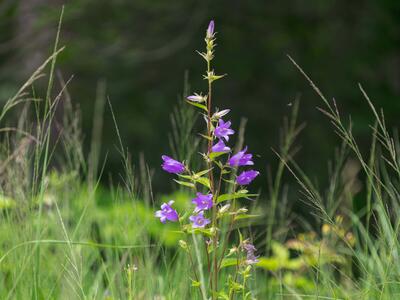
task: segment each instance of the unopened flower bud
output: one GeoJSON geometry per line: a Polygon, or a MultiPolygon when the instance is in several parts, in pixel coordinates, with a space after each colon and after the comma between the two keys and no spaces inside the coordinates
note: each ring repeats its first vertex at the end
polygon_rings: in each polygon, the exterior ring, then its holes
{"type": "Polygon", "coordinates": [[[207,98],[208,97],[197,94],[193,94],[195,95],[191,95],[187,97],[187,101],[188,100],[192,102],[196,102],[198,103],[205,102],[207,98]]]}
{"type": "Polygon", "coordinates": [[[208,26],[206,34],[206,38],[211,39],[213,38],[214,34],[214,20],[211,20],[208,26]]]}
{"type": "Polygon", "coordinates": [[[238,248],[236,247],[234,247],[230,249],[228,255],[226,256],[230,256],[235,253],[238,252],[238,248]]]}
{"type": "Polygon", "coordinates": [[[230,204],[227,204],[223,206],[219,209],[219,213],[221,214],[225,213],[229,210],[230,206],[230,204]]]}
{"type": "Polygon", "coordinates": [[[243,207],[237,210],[237,214],[245,213],[249,210],[248,209],[243,207]]]}
{"type": "Polygon", "coordinates": [[[223,110],[216,112],[213,114],[213,118],[219,119],[220,118],[221,118],[230,112],[230,109],[227,109],[223,110]]]}
{"type": "Polygon", "coordinates": [[[188,249],[188,245],[187,245],[186,241],[182,240],[179,240],[179,245],[182,249],[187,250],[188,249]]]}

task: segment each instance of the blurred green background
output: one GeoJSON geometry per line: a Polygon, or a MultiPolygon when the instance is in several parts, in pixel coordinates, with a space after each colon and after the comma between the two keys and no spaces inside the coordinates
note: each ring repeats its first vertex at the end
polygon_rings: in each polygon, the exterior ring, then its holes
{"type": "MultiPolygon", "coordinates": [[[[204,49],[203,36],[209,20],[214,18],[218,35],[215,67],[216,73],[228,73],[227,77],[216,84],[214,102],[217,107],[233,109],[230,117],[237,131],[241,117],[247,118],[246,143],[257,156],[256,163],[263,176],[257,179],[257,186],[265,186],[267,168],[273,168],[278,162],[270,148],[277,148],[282,118],[290,113],[291,104],[297,95],[301,98],[299,120],[308,124],[297,143],[301,148],[296,157],[303,169],[320,174],[326,174],[327,163],[339,141],[327,119],[315,108],[322,103],[285,55],[290,54],[313,79],[329,98],[335,98],[343,116],[351,115],[356,135],[367,150],[370,131],[371,113],[357,86],[360,81],[376,105],[383,108],[390,127],[397,125],[400,106],[400,1],[393,0],[319,1],[221,1],[99,0],[52,1],[48,0],[0,0],[0,100],[3,104],[51,52],[62,4],[66,4],[61,36],[61,45],[67,45],[58,62],[58,68],[66,79],[75,75],[68,88],[73,101],[81,107],[86,145],[90,144],[92,121],[97,85],[102,79],[106,84],[106,92],[114,108],[123,141],[133,154],[133,162],[138,163],[139,153],[143,153],[149,166],[156,169],[153,186],[157,191],[168,191],[171,186],[167,176],[158,170],[161,154],[170,153],[168,134],[171,130],[170,114],[179,101],[183,90],[185,72],[187,72],[192,91],[206,91],[203,79],[204,62],[194,51],[204,49]]],[[[115,147],[117,139],[110,111],[105,107],[102,153],[108,153],[106,172],[117,173],[121,171],[121,158],[115,147]]]]}

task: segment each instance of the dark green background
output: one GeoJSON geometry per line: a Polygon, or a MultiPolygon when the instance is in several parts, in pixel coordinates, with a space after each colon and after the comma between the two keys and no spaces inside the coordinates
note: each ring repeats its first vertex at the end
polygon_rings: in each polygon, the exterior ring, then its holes
{"type": "MultiPolygon", "coordinates": [[[[69,89],[74,102],[81,106],[86,143],[89,145],[96,86],[100,79],[107,82],[107,93],[113,105],[123,140],[133,154],[134,163],[138,161],[138,153],[143,152],[150,167],[159,168],[161,154],[169,152],[167,133],[171,130],[169,116],[183,89],[184,73],[188,70],[190,83],[195,91],[205,91],[205,84],[201,77],[204,71],[204,62],[194,51],[203,49],[203,35],[210,19],[215,19],[218,42],[215,63],[216,73],[227,73],[228,77],[216,83],[214,102],[217,107],[233,109],[230,117],[236,130],[241,117],[248,118],[246,142],[257,156],[257,166],[263,174],[256,184],[265,186],[267,166],[274,168],[277,162],[270,148],[277,147],[282,117],[290,112],[289,105],[297,95],[301,95],[300,120],[308,124],[297,143],[302,147],[297,157],[303,168],[321,179],[339,141],[327,119],[315,108],[323,104],[285,55],[290,54],[309,74],[329,98],[335,97],[343,116],[351,114],[355,133],[366,151],[372,116],[357,87],[357,82],[361,82],[376,105],[383,108],[389,125],[398,125],[400,81],[400,1],[260,1],[193,1],[189,0],[169,1],[161,0],[143,1],[76,0],[66,2],[60,43],[67,47],[59,59],[58,68],[66,78],[75,75],[69,89]]],[[[23,81],[50,54],[62,1],[38,0],[11,1],[1,0],[0,5],[0,99],[3,104],[23,81]]],[[[109,151],[107,170],[114,173],[121,172],[120,158],[114,146],[117,141],[110,113],[106,108],[102,152],[109,151]]],[[[159,170],[155,177],[154,188],[164,191],[169,185],[159,170]]]]}

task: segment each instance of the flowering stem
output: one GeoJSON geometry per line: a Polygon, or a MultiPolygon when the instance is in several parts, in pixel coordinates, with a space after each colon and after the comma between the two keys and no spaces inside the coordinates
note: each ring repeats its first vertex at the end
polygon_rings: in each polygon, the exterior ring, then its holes
{"type": "MultiPolygon", "coordinates": [[[[228,244],[229,238],[232,231],[233,226],[235,221],[235,215],[232,215],[228,231],[225,237],[224,243],[220,260],[218,265],[218,269],[220,269],[224,255],[224,253],[228,244]]],[[[236,201],[237,200],[233,199],[232,204],[232,211],[235,211],[236,207],[236,201]]],[[[236,182],[233,187],[233,193],[235,193],[237,187],[236,182]]],[[[222,175],[222,170],[221,172],[221,177],[222,175]]]]}
{"type": "MultiPolygon", "coordinates": [[[[211,269],[210,258],[208,250],[208,246],[206,240],[204,240],[205,250],[206,254],[207,262],[208,273],[211,274],[211,269]]],[[[212,291],[212,279],[210,275],[209,277],[209,284],[212,291]]]]}
{"type": "MultiPolygon", "coordinates": [[[[218,233],[216,230],[213,238],[214,254],[213,252],[214,278],[214,284],[213,284],[215,292],[219,291],[218,290],[218,266],[217,249],[218,233]]],[[[210,78],[208,81],[208,136],[211,137],[211,114],[212,92],[212,83],[210,78]]],[[[209,176],[211,192],[215,197],[214,203],[216,202],[213,171],[212,170],[209,172],[209,176]]],[[[215,229],[217,226],[216,213],[217,209],[216,204],[214,204],[212,212],[212,224],[215,229]]],[[[211,153],[212,143],[212,138],[208,140],[208,153],[211,153]]],[[[210,62],[208,59],[207,64],[207,69],[208,75],[211,71],[210,66],[210,62]]],[[[211,162],[209,159],[208,164],[209,169],[211,169],[211,162]]],[[[214,292],[213,297],[214,299],[214,292]]]]}

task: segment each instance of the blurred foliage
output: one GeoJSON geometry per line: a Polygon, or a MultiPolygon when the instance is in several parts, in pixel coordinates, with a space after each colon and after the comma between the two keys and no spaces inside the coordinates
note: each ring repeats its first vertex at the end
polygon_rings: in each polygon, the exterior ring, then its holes
{"type": "MultiPolygon", "coordinates": [[[[179,225],[169,222],[163,225],[154,215],[154,208],[139,199],[131,199],[126,195],[116,195],[103,189],[97,190],[92,203],[86,186],[79,183],[75,174],[62,174],[54,171],[46,178],[48,190],[43,198],[45,213],[42,224],[46,239],[57,239],[61,233],[61,222],[78,229],[80,221],[84,222],[79,234],[81,242],[98,243],[112,245],[128,245],[143,242],[145,236],[149,243],[156,247],[179,248],[179,241],[184,236],[179,233],[179,225]],[[63,194],[63,198],[56,196],[63,194]]],[[[272,240],[272,254],[267,257],[260,257],[257,266],[260,270],[271,272],[276,276],[269,277],[269,285],[277,289],[282,284],[298,291],[311,292],[317,289],[312,274],[314,269],[325,267],[339,271],[344,280],[351,277],[352,261],[352,256],[346,249],[353,246],[355,241],[351,232],[347,229],[343,217],[339,215],[334,220],[333,224],[323,224],[319,234],[313,231],[299,233],[293,238],[282,243],[272,240]]],[[[13,205],[17,201],[0,195],[0,246],[7,248],[15,232],[19,232],[21,236],[28,235],[33,226],[38,220],[36,214],[23,213],[23,207],[13,205]]],[[[165,202],[175,198],[175,206],[181,211],[188,209],[190,195],[182,191],[169,195],[161,196],[158,202],[165,202]]],[[[56,265],[60,255],[51,245],[43,248],[47,263],[56,265]]],[[[225,258],[222,263],[222,268],[236,266],[237,258],[225,258]]],[[[15,266],[3,262],[0,266],[1,272],[11,272],[15,266]]],[[[49,276],[54,276],[58,273],[54,268],[49,276]]],[[[35,206],[39,203],[34,200],[35,206]]]]}
{"type": "MultiPolygon", "coordinates": [[[[351,231],[348,231],[345,227],[342,216],[338,215],[335,219],[335,224],[329,224],[326,223],[322,225],[320,237],[315,231],[304,232],[297,234],[295,238],[287,240],[284,244],[272,241],[272,255],[269,257],[260,257],[257,266],[273,273],[281,272],[280,278],[284,284],[294,288],[309,292],[316,288],[315,283],[311,280],[309,274],[313,272],[313,269],[326,268],[332,268],[333,273],[338,272],[340,275],[339,280],[346,281],[351,274],[352,266],[352,256],[347,250],[354,247],[355,239],[351,231]]],[[[276,277],[274,280],[276,285],[282,284],[276,277]]]]}
{"type": "MultiPolygon", "coordinates": [[[[69,87],[73,100],[81,105],[86,142],[89,144],[96,87],[100,79],[106,79],[107,93],[113,105],[123,140],[133,153],[136,161],[139,152],[144,152],[151,167],[159,167],[160,155],[169,151],[168,134],[171,130],[169,116],[183,89],[184,72],[189,70],[189,80],[194,91],[203,91],[205,86],[201,78],[204,68],[202,60],[193,53],[202,47],[202,38],[207,21],[212,18],[216,20],[218,35],[218,46],[216,56],[217,71],[229,75],[216,86],[215,104],[221,108],[232,108],[232,119],[237,130],[240,116],[248,118],[246,141],[259,156],[259,161],[269,165],[276,160],[269,149],[278,143],[280,119],[289,112],[290,104],[297,94],[301,94],[300,120],[306,120],[309,126],[299,141],[303,147],[298,159],[305,169],[321,173],[337,139],[334,134],[326,135],[329,122],[315,109],[321,102],[285,56],[289,54],[302,66],[329,97],[335,97],[341,110],[352,115],[355,131],[365,148],[371,115],[357,88],[357,83],[361,82],[377,105],[384,108],[388,125],[396,125],[400,91],[399,56],[400,2],[395,0],[377,1],[370,0],[346,1],[206,1],[182,0],[171,3],[167,1],[89,0],[77,0],[66,3],[61,41],[67,47],[60,58],[58,66],[65,78],[75,75],[69,87]]],[[[37,0],[12,1],[4,0],[0,4],[0,100],[4,101],[49,53],[61,7],[61,1],[37,0]]],[[[110,112],[106,108],[102,153],[109,151],[107,168],[114,171],[120,169],[120,157],[114,146],[117,142],[110,112]]],[[[156,174],[153,187],[165,189],[168,185],[162,174],[156,174]]],[[[266,181],[258,178],[259,184],[266,181]]]]}

